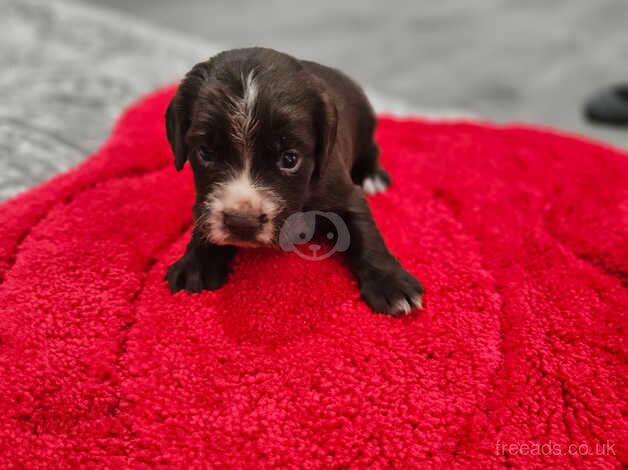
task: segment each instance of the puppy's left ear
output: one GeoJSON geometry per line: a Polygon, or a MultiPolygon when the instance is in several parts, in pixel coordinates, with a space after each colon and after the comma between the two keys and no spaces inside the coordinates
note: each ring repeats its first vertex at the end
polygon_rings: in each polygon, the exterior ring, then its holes
{"type": "Polygon", "coordinates": [[[318,131],[318,139],[317,152],[318,164],[315,171],[315,177],[319,177],[324,171],[331,157],[336,140],[338,120],[338,113],[333,97],[325,91],[321,91],[319,95],[320,100],[318,112],[316,114],[316,120],[318,131]]]}
{"type": "Polygon", "coordinates": [[[178,172],[182,169],[187,159],[187,146],[185,142],[185,137],[190,123],[185,124],[180,107],[181,98],[178,90],[177,93],[171,100],[166,112],[165,117],[167,137],[173,152],[175,159],[175,166],[178,172]]]}

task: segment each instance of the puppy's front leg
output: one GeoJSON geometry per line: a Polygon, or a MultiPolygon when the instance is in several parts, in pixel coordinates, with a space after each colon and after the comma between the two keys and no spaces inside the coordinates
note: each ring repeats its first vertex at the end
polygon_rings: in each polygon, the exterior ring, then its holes
{"type": "Polygon", "coordinates": [[[230,264],[236,250],[235,246],[225,245],[216,245],[209,242],[200,234],[193,231],[191,240],[187,246],[185,254],[177,261],[170,266],[166,275],[166,279],[172,294],[183,289],[192,293],[199,292],[203,290],[214,290],[219,288],[226,282],[230,269],[230,264]]]}
{"type": "Polygon", "coordinates": [[[373,219],[363,194],[359,191],[355,191],[351,198],[351,203],[345,217],[351,239],[347,254],[350,266],[358,280],[361,296],[366,303],[375,311],[395,315],[401,315],[409,313],[413,308],[421,308],[421,296],[424,290],[418,280],[401,266],[399,262],[389,251],[373,219]]]}

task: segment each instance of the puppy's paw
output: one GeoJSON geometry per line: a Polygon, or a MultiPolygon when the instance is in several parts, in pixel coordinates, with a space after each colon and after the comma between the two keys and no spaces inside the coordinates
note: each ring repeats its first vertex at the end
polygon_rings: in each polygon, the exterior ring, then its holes
{"type": "Polygon", "coordinates": [[[388,187],[390,186],[391,180],[389,176],[386,171],[382,167],[378,167],[375,172],[371,175],[367,176],[362,182],[362,187],[365,193],[370,194],[375,194],[385,192],[388,187]]]}
{"type": "Polygon", "coordinates": [[[423,288],[417,279],[400,267],[399,267],[386,274],[375,277],[370,277],[361,284],[360,290],[362,298],[374,311],[395,316],[402,316],[408,314],[414,309],[422,309],[422,300],[423,288]]]}
{"type": "Polygon", "coordinates": [[[196,293],[205,290],[215,290],[219,288],[226,282],[229,272],[229,263],[222,261],[204,263],[192,254],[188,253],[169,267],[165,279],[168,283],[169,288],[172,293],[182,290],[192,293],[196,293]]]}

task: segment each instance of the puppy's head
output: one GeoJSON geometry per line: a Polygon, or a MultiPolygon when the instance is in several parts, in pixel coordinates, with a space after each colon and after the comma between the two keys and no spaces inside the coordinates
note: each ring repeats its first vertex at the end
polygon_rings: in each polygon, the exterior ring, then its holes
{"type": "Polygon", "coordinates": [[[208,61],[196,65],[182,81],[166,112],[167,135],[175,157],[175,166],[179,171],[188,161],[193,169],[196,190],[195,217],[196,229],[213,243],[252,246],[275,244],[282,224],[290,215],[301,210],[308,195],[310,186],[315,183],[323,170],[335,140],[337,113],[334,103],[321,82],[306,72],[299,61],[289,56],[268,49],[247,49],[223,52],[208,61]]]}

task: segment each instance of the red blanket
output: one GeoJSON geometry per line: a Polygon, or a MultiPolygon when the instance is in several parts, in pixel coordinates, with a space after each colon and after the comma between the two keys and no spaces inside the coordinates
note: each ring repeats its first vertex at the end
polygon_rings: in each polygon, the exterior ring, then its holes
{"type": "Polygon", "coordinates": [[[215,292],[170,295],[163,279],[167,266],[183,252],[190,230],[193,192],[190,169],[177,174],[164,133],[163,113],[173,90],[168,88],[139,101],[123,115],[105,146],[80,166],[0,206],[0,466],[50,467],[163,465],[170,467],[306,467],[425,466],[514,467],[562,466],[619,467],[628,461],[626,417],[628,273],[628,156],[600,145],[523,127],[498,128],[472,123],[438,124],[381,117],[378,135],[384,164],[394,180],[391,189],[370,199],[374,216],[393,253],[426,286],[425,309],[401,320],[373,313],[358,299],[358,290],[340,255],[315,263],[278,250],[240,250],[227,286],[215,292]]]}

